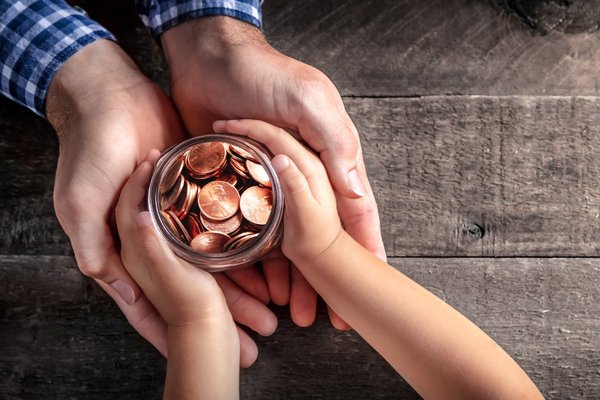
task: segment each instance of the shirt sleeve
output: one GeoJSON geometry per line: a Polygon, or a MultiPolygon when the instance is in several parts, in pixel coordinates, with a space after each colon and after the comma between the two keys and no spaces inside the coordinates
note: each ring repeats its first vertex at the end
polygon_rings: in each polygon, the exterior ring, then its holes
{"type": "Polygon", "coordinates": [[[7,97],[29,108],[39,115],[44,117],[46,96],[52,78],[65,61],[83,47],[99,39],[116,40],[112,34],[78,10],[71,7],[63,0],[0,0],[0,92],[7,97]]]}
{"type": "Polygon", "coordinates": [[[151,31],[154,36],[157,37],[166,30],[191,19],[207,16],[223,15],[236,18],[262,28],[261,3],[259,0],[136,0],[136,8],[143,22],[151,31]]]}

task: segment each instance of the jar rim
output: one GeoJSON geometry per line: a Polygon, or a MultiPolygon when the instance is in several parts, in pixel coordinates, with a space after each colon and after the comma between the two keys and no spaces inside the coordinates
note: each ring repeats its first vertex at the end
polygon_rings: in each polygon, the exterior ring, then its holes
{"type": "Polygon", "coordinates": [[[271,165],[270,160],[273,156],[267,147],[249,137],[231,134],[216,133],[197,136],[186,140],[171,147],[163,152],[155,164],[148,191],[147,200],[147,206],[154,226],[162,238],[177,256],[207,271],[223,271],[245,266],[260,259],[280,240],[284,206],[284,197],[278,177],[271,165]],[[188,149],[199,143],[214,142],[226,142],[242,148],[252,154],[263,167],[270,179],[273,198],[273,204],[271,212],[267,221],[254,240],[232,251],[219,253],[203,253],[197,252],[174,235],[160,215],[160,181],[163,174],[178,158],[183,156],[188,149]]]}

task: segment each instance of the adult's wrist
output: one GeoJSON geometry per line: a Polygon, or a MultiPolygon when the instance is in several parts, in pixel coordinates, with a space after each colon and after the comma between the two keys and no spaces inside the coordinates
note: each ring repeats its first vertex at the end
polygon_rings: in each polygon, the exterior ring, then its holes
{"type": "Polygon", "coordinates": [[[237,51],[240,47],[249,46],[269,46],[263,34],[257,27],[232,17],[224,16],[212,16],[199,18],[185,22],[166,31],[160,37],[166,59],[172,72],[177,72],[188,60],[191,54],[200,54],[202,58],[193,60],[195,63],[200,62],[209,65],[213,65],[217,62],[226,62],[233,51],[237,51]]]}
{"type": "Polygon", "coordinates": [[[77,52],[64,63],[54,76],[50,84],[46,100],[46,114],[49,121],[55,128],[64,124],[66,119],[97,111],[97,105],[108,98],[147,81],[146,77],[141,73],[135,64],[123,50],[114,42],[102,39],[88,45],[77,52]]]}

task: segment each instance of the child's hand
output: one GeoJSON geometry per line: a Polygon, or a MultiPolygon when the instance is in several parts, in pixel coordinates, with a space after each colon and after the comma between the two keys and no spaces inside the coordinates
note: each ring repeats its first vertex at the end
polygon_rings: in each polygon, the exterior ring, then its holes
{"type": "Polygon", "coordinates": [[[335,196],[324,167],[319,158],[307,149],[284,130],[262,121],[252,120],[215,121],[213,128],[218,132],[227,132],[247,136],[267,146],[275,156],[272,160],[272,164],[278,175],[285,197],[286,206],[284,216],[284,237],[281,250],[293,262],[300,260],[305,264],[316,258],[331,246],[343,231],[338,217],[335,196]]]}
{"type": "Polygon", "coordinates": [[[121,256],[126,269],[140,286],[146,296],[156,308],[169,326],[189,325],[212,316],[213,311],[229,313],[222,293],[213,276],[176,257],[163,241],[155,233],[149,213],[144,210],[145,191],[152,169],[151,162],[143,161],[134,172],[122,189],[116,212],[117,225],[122,246],[121,256]]]}

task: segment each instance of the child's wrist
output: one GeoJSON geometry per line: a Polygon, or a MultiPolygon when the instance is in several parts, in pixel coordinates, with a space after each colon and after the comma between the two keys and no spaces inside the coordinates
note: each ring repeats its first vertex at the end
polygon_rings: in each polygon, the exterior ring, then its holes
{"type": "Polygon", "coordinates": [[[235,324],[229,312],[221,315],[200,319],[183,324],[170,324],[167,326],[168,332],[168,344],[170,348],[173,346],[184,347],[188,344],[193,346],[195,342],[203,342],[205,337],[215,334],[222,337],[226,337],[229,333],[237,341],[237,332],[235,324]]]}
{"type": "Polygon", "coordinates": [[[346,231],[340,228],[336,235],[329,245],[317,254],[310,255],[302,254],[293,255],[289,258],[294,264],[301,269],[305,266],[310,267],[317,267],[326,262],[333,257],[339,256],[340,249],[344,248],[348,244],[348,239],[352,240],[346,231]]]}

